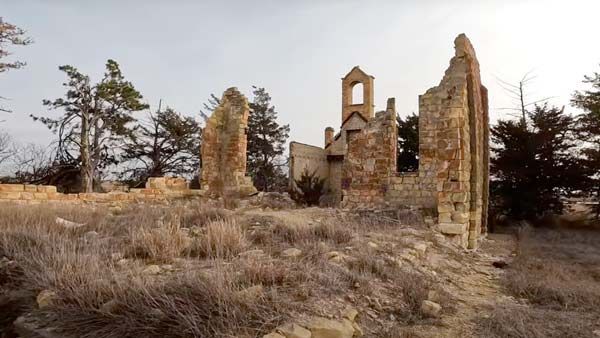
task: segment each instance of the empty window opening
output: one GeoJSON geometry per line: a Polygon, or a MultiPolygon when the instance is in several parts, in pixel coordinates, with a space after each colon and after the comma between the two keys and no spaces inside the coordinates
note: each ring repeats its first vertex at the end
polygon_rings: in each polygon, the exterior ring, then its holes
{"type": "Polygon", "coordinates": [[[397,148],[397,172],[414,172],[418,171],[419,165],[419,143],[418,116],[414,113],[404,118],[397,116],[398,137],[397,148]]]}
{"type": "Polygon", "coordinates": [[[353,85],[352,90],[352,104],[363,104],[363,95],[364,87],[362,83],[358,82],[353,85]]]}

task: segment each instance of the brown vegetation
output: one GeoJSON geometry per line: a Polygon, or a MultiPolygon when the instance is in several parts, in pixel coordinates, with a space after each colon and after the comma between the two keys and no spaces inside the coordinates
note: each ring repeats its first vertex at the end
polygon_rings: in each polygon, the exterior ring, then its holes
{"type": "MultiPolygon", "coordinates": [[[[324,215],[321,210],[318,217],[303,217],[311,212],[300,214],[283,211],[272,217],[264,214],[234,212],[192,203],[178,206],[153,206],[133,205],[125,208],[28,206],[4,205],[0,213],[0,302],[2,331],[9,332],[12,322],[20,315],[31,313],[39,324],[54,327],[66,336],[91,337],[191,337],[254,337],[268,332],[288,318],[302,319],[307,316],[334,314],[349,305],[368,309],[387,321],[396,316],[395,325],[404,326],[424,320],[418,306],[433,287],[428,276],[411,272],[390,260],[390,251],[371,248],[362,239],[368,230],[390,228],[392,222],[349,216],[324,215]],[[38,308],[35,297],[45,289],[54,295],[49,306],[38,308]],[[56,221],[56,217],[81,224],[69,229],[56,221]],[[298,256],[284,256],[283,251],[292,248],[300,249],[298,256]]],[[[366,316],[362,321],[367,331],[374,332],[379,323],[366,316]]]]}
{"type": "Polygon", "coordinates": [[[600,318],[600,248],[597,244],[600,240],[600,232],[585,230],[559,230],[538,229],[520,231],[518,243],[518,255],[509,266],[503,281],[506,290],[520,300],[521,305],[509,304],[498,304],[489,318],[482,319],[481,325],[482,336],[489,337],[531,338],[554,337],[589,337],[596,328],[593,323],[600,318]]]}

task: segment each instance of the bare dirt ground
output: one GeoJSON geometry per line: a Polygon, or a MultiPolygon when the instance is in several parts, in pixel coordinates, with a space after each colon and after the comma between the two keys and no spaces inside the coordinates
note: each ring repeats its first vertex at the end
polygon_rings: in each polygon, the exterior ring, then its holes
{"type": "Polygon", "coordinates": [[[3,337],[17,337],[10,322],[26,314],[40,327],[48,328],[64,337],[260,337],[283,323],[304,323],[311,317],[339,318],[349,307],[358,310],[357,322],[365,337],[398,338],[407,337],[591,337],[600,326],[593,308],[599,298],[593,283],[600,276],[594,241],[575,241],[572,236],[539,237],[490,234],[475,251],[466,251],[451,244],[418,218],[407,215],[395,218],[378,214],[359,215],[334,209],[277,209],[282,206],[245,205],[231,211],[214,206],[185,203],[171,206],[133,206],[122,208],[83,207],[64,208],[9,206],[0,210],[0,329],[3,337]],[[537,285],[521,277],[525,274],[540,279],[549,279],[532,273],[539,270],[521,258],[524,253],[533,260],[546,252],[547,246],[554,248],[553,271],[560,271],[574,262],[586,268],[571,272],[588,283],[585,296],[572,290],[575,280],[568,279],[537,285]],[[550,285],[544,297],[559,300],[554,309],[539,303],[540,285],[550,285]],[[438,314],[422,308],[425,300],[442,306],[438,314]],[[562,318],[564,326],[542,325],[545,318],[562,318]],[[576,327],[568,326],[576,316],[581,317],[576,327]]]}

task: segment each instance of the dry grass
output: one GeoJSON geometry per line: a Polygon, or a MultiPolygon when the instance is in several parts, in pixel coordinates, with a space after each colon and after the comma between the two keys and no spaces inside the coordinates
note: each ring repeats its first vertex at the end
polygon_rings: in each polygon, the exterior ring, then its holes
{"type": "MultiPolygon", "coordinates": [[[[135,251],[143,253],[144,258],[163,261],[177,256],[186,245],[186,240],[176,221],[162,222],[164,214],[148,212],[138,219],[127,212],[114,219],[107,213],[89,213],[89,209],[3,207],[0,216],[0,259],[6,257],[0,267],[0,322],[0,331],[9,332],[9,324],[20,314],[31,311],[35,314],[43,314],[47,324],[63,330],[66,335],[81,337],[230,337],[235,334],[254,336],[272,328],[285,317],[286,306],[269,293],[252,301],[240,296],[238,292],[243,286],[225,268],[216,270],[209,276],[196,272],[169,275],[159,278],[140,276],[134,266],[115,269],[110,257],[118,245],[127,244],[135,251]],[[55,291],[59,298],[49,309],[39,310],[34,306],[36,293],[47,289],[55,291]],[[134,225],[130,238],[126,233],[119,239],[103,240],[102,236],[114,232],[125,217],[134,225]],[[81,228],[68,230],[54,224],[56,216],[88,224],[81,228]],[[83,234],[94,227],[100,236],[92,241],[85,240],[83,234]],[[108,301],[116,301],[109,314],[100,308],[108,301]],[[147,220],[148,214],[159,217],[147,220]]],[[[232,222],[217,221],[208,223],[202,247],[207,256],[230,256],[243,249],[243,236],[240,229],[232,222]]]]}
{"type": "Polygon", "coordinates": [[[585,230],[559,230],[538,229],[521,232],[518,237],[519,250],[518,255],[509,266],[503,282],[507,290],[516,297],[526,299],[531,306],[497,305],[490,317],[481,319],[480,332],[482,337],[540,338],[545,337],[591,337],[593,330],[597,329],[593,324],[600,316],[600,245],[600,232],[585,230]]]}
{"type": "Polygon", "coordinates": [[[248,243],[245,234],[242,229],[235,220],[220,220],[210,222],[205,226],[204,230],[192,243],[190,250],[190,254],[194,256],[198,256],[206,258],[224,258],[233,257],[248,247],[248,243]]]}
{"type": "Polygon", "coordinates": [[[366,229],[391,229],[399,224],[387,219],[341,217],[335,213],[305,218],[302,213],[282,212],[273,218],[191,204],[170,206],[129,205],[116,213],[103,208],[77,207],[28,207],[3,205],[0,211],[0,259],[7,257],[5,264],[0,261],[0,314],[0,328],[0,332],[25,311],[41,316],[46,323],[63,330],[67,336],[88,337],[257,337],[268,332],[292,314],[323,314],[323,302],[334,302],[336,307],[325,309],[332,314],[349,303],[362,303],[366,297],[391,303],[378,311],[382,319],[394,314],[398,325],[419,322],[420,303],[430,284],[405,272],[388,260],[389,252],[366,249],[359,238],[366,229]],[[57,292],[58,298],[52,307],[42,310],[36,309],[35,296],[43,289],[57,292]],[[175,270],[164,270],[158,276],[140,273],[150,263],[169,263],[175,270]],[[265,292],[250,299],[239,290],[260,284],[265,292]],[[55,224],[56,217],[84,224],[81,228],[69,229],[55,224]],[[331,262],[326,254],[331,251],[344,252],[350,256],[347,261],[331,262]],[[302,255],[294,258],[283,258],[279,253],[290,247],[302,249],[302,255]],[[265,255],[254,256],[238,255],[244,251],[262,249],[265,255]],[[123,253],[127,264],[117,264],[114,253],[123,253]],[[93,230],[99,234],[90,240],[85,234],[93,230]]]}
{"type": "Polygon", "coordinates": [[[190,246],[191,240],[181,229],[178,217],[172,217],[168,221],[159,223],[156,227],[149,228],[145,227],[130,228],[129,236],[127,245],[128,251],[124,257],[142,258],[155,262],[161,262],[165,263],[172,262],[174,258],[181,256],[190,246]]]}
{"type": "Polygon", "coordinates": [[[314,225],[294,222],[277,223],[271,228],[273,235],[279,239],[291,244],[310,243],[321,241],[330,241],[337,244],[341,244],[349,242],[353,236],[352,232],[349,228],[341,226],[339,223],[328,221],[314,225]]]}
{"type": "Polygon", "coordinates": [[[96,285],[91,289],[82,285],[63,294],[59,303],[44,311],[47,323],[58,326],[69,333],[78,337],[191,337],[230,337],[236,335],[254,336],[265,330],[271,329],[285,318],[280,313],[285,313],[285,304],[281,304],[269,294],[251,300],[241,295],[239,286],[232,282],[233,278],[226,274],[213,274],[209,277],[201,274],[191,273],[163,280],[148,280],[136,281],[113,279],[110,287],[96,285]],[[115,302],[107,310],[101,305],[111,301],[115,302]]]}
{"type": "Polygon", "coordinates": [[[592,332],[595,328],[592,323],[594,322],[594,315],[589,315],[584,313],[576,316],[570,313],[566,312],[521,306],[513,305],[501,305],[496,306],[489,317],[480,319],[478,330],[480,337],[484,338],[575,338],[594,337],[592,332]]]}

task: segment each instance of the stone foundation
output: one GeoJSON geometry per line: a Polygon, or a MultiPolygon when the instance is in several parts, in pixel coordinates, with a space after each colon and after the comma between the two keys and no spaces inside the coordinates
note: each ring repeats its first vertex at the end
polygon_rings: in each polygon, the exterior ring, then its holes
{"type": "Polygon", "coordinates": [[[13,202],[29,204],[50,203],[54,202],[59,203],[99,203],[116,204],[127,203],[160,202],[181,198],[197,198],[203,195],[203,191],[189,189],[187,181],[182,178],[158,177],[156,178],[150,178],[146,184],[146,188],[140,189],[131,189],[127,192],[91,193],[66,194],[57,192],[57,188],[54,186],[21,184],[0,184],[0,202],[13,202]]]}

